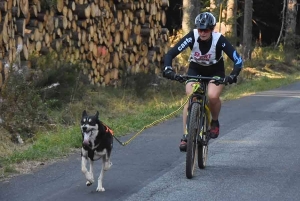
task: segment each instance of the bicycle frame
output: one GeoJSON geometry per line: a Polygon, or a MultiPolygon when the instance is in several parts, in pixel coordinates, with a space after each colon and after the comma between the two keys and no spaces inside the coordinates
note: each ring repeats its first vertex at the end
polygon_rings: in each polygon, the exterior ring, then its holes
{"type": "MultiPolygon", "coordinates": [[[[203,138],[203,132],[207,132],[208,131],[203,128],[200,128],[200,125],[203,125],[204,115],[202,111],[205,111],[206,116],[209,123],[211,120],[211,115],[210,110],[208,106],[208,99],[207,95],[208,81],[195,81],[197,82],[193,83],[193,92],[189,100],[189,105],[188,109],[189,111],[193,103],[194,104],[200,104],[200,110],[199,114],[200,116],[200,120],[198,123],[198,130],[200,130],[199,134],[197,138],[200,137],[200,139],[197,139],[199,143],[203,138]]],[[[206,142],[203,141],[201,142],[207,144],[207,140],[205,140],[206,142]]]]}
{"type": "Polygon", "coordinates": [[[186,156],[186,175],[189,180],[193,177],[195,167],[196,159],[198,159],[198,167],[203,170],[206,166],[206,164],[208,149],[208,142],[210,138],[209,127],[211,120],[211,114],[210,110],[208,106],[208,101],[207,92],[209,83],[213,83],[217,85],[222,84],[227,84],[224,82],[224,78],[216,77],[193,76],[175,75],[175,80],[182,82],[186,81],[193,82],[193,93],[190,95],[189,100],[187,127],[188,134],[186,156]]]}

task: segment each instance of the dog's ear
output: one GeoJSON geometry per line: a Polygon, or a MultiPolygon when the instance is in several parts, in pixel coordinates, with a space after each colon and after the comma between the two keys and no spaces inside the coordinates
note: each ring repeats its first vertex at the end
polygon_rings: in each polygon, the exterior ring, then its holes
{"type": "Polygon", "coordinates": [[[87,116],[87,113],[85,109],[82,114],[82,117],[87,116]]]}
{"type": "Polygon", "coordinates": [[[99,116],[99,112],[97,111],[95,115],[95,116],[98,120],[99,116]]]}

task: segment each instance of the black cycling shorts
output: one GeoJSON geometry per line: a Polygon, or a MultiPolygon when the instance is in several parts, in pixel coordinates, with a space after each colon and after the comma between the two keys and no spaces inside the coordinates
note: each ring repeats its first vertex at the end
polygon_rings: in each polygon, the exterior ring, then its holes
{"type": "Polygon", "coordinates": [[[188,72],[187,70],[187,75],[195,76],[200,75],[209,77],[218,76],[223,78],[225,77],[225,73],[224,62],[225,61],[221,60],[219,62],[213,65],[209,66],[203,66],[193,62],[190,62],[188,72]]]}

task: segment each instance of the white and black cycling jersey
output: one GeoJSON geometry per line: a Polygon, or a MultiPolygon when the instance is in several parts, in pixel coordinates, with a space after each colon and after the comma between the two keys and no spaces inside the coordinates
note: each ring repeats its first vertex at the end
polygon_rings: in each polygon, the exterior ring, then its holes
{"type": "MultiPolygon", "coordinates": [[[[195,42],[193,45],[193,46],[189,59],[190,62],[194,62],[204,66],[209,66],[215,64],[222,58],[222,53],[221,56],[217,58],[216,55],[216,51],[217,43],[221,35],[221,33],[213,32],[212,35],[212,43],[209,50],[206,53],[202,53],[199,46],[199,43],[195,42]]],[[[196,29],[193,30],[194,35],[194,39],[199,38],[199,33],[197,29],[196,29]]]]}
{"type": "Polygon", "coordinates": [[[188,47],[191,49],[191,54],[189,58],[189,62],[193,62],[198,64],[202,66],[207,66],[209,69],[209,66],[216,66],[220,65],[221,68],[224,67],[223,56],[223,51],[234,63],[234,69],[241,70],[243,63],[242,59],[235,49],[225,37],[221,33],[215,32],[212,33],[212,37],[209,40],[205,41],[200,40],[198,30],[194,29],[187,34],[176,44],[168,51],[164,58],[164,66],[172,66],[172,62],[173,58],[174,58],[188,47]]]}

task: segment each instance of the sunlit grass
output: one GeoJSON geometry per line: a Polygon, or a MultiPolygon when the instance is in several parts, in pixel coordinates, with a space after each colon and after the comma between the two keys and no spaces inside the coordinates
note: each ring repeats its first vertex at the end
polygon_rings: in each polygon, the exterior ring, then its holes
{"type": "Polygon", "coordinates": [[[283,86],[299,81],[299,75],[290,75],[292,76],[288,76],[280,78],[275,78],[263,77],[253,80],[243,81],[245,82],[239,83],[236,87],[233,85],[226,88],[222,96],[222,100],[230,100],[253,94],[257,92],[268,90],[276,88],[283,86]]]}
{"type": "Polygon", "coordinates": [[[285,57],[283,53],[283,50],[281,46],[277,48],[271,46],[269,47],[258,47],[254,48],[253,52],[252,53],[252,58],[253,60],[270,61],[275,60],[279,62],[284,62],[285,57]]]}
{"type": "Polygon", "coordinates": [[[78,127],[74,126],[75,127],[65,128],[61,127],[51,132],[44,133],[38,134],[35,141],[24,150],[16,151],[8,157],[3,159],[2,161],[4,164],[9,163],[16,163],[20,162],[24,160],[45,160],[53,158],[60,157],[65,155],[73,148],[78,148],[80,145],[81,136],[79,135],[80,131],[78,127]]]}
{"type": "Polygon", "coordinates": [[[163,118],[170,113],[178,108],[182,103],[182,97],[177,96],[177,99],[169,99],[167,102],[163,100],[166,98],[158,97],[154,98],[154,99],[143,102],[135,106],[136,107],[129,112],[125,113],[117,118],[113,119],[104,119],[103,121],[109,122],[110,125],[114,130],[117,136],[126,134],[137,130],[142,128],[147,125],[155,121],[163,118]]]}

